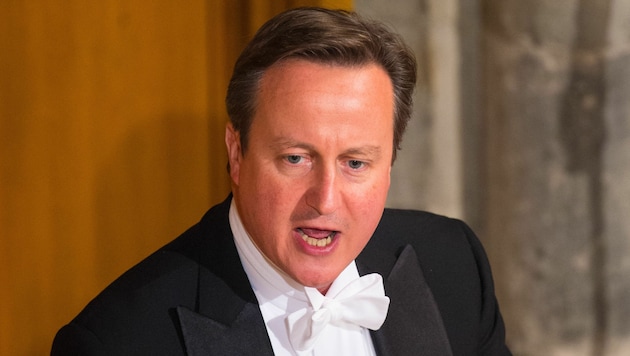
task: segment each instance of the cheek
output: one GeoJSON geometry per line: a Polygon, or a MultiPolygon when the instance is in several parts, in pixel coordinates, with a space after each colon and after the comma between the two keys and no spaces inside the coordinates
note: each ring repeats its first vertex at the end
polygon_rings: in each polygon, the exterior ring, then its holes
{"type": "Polygon", "coordinates": [[[382,216],[384,208],[384,199],[377,199],[374,197],[368,201],[364,201],[360,204],[362,205],[355,210],[358,212],[358,221],[361,228],[370,232],[370,235],[376,227],[382,216]]]}
{"type": "Polygon", "coordinates": [[[259,223],[263,223],[267,228],[272,230],[282,228],[290,222],[290,216],[296,200],[299,199],[299,189],[295,183],[288,182],[278,175],[259,169],[243,176],[247,182],[243,181],[241,193],[247,201],[251,207],[255,207],[252,212],[257,216],[255,220],[259,223]]]}
{"type": "Polygon", "coordinates": [[[383,178],[368,188],[357,194],[353,202],[353,209],[355,218],[359,226],[371,235],[381,219],[387,196],[389,185],[389,181],[388,176],[383,178]]]}
{"type": "Polygon", "coordinates": [[[384,207],[388,192],[390,183],[390,177],[389,173],[384,172],[370,185],[362,192],[362,203],[366,209],[372,208],[374,210],[379,207],[384,207]]]}

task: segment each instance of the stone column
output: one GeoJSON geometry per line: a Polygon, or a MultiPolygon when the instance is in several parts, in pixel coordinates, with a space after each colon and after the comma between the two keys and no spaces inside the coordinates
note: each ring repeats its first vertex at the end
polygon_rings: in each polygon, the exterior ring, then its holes
{"type": "Polygon", "coordinates": [[[627,354],[630,349],[630,1],[616,0],[611,3],[607,39],[608,45],[605,52],[606,64],[605,76],[606,94],[604,123],[606,130],[606,138],[603,149],[602,176],[603,193],[602,204],[602,231],[604,246],[602,253],[604,257],[602,275],[607,285],[603,296],[604,304],[608,309],[608,315],[605,339],[607,348],[612,356],[627,354]]]}
{"type": "Polygon", "coordinates": [[[623,1],[604,0],[544,1],[486,0],[481,2],[483,10],[483,100],[485,189],[483,226],[486,233],[486,246],[493,262],[498,292],[509,329],[509,342],[516,355],[620,355],[628,353],[630,304],[629,260],[630,250],[630,103],[629,6],[623,1]]]}

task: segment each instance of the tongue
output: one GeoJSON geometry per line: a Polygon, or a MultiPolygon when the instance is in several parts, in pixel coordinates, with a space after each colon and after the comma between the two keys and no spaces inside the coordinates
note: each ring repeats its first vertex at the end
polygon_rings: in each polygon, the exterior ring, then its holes
{"type": "Polygon", "coordinates": [[[300,229],[307,235],[310,237],[320,239],[328,237],[333,231],[305,228],[300,229]]]}

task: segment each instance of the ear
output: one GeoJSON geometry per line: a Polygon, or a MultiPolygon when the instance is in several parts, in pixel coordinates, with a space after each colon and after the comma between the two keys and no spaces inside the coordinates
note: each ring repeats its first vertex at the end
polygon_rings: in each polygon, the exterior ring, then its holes
{"type": "Polygon", "coordinates": [[[240,133],[236,131],[231,123],[228,123],[226,126],[225,141],[228,155],[228,159],[230,168],[230,176],[234,184],[238,185],[239,183],[240,164],[242,157],[241,152],[240,133]]]}

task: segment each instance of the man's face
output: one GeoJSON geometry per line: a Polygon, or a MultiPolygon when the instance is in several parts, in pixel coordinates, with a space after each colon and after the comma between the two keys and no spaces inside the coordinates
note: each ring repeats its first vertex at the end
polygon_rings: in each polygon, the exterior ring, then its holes
{"type": "Polygon", "coordinates": [[[228,124],[226,140],[230,162],[234,199],[244,226],[256,245],[269,260],[299,283],[325,291],[345,267],[360,253],[371,237],[382,215],[390,182],[390,174],[393,146],[393,91],[391,81],[384,70],[373,64],[357,67],[345,67],[319,64],[301,60],[289,60],[268,68],[261,81],[257,99],[257,107],[249,134],[247,151],[243,153],[237,132],[228,124]]]}

